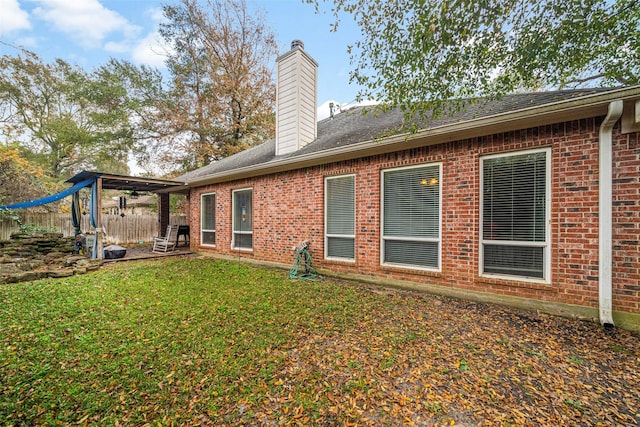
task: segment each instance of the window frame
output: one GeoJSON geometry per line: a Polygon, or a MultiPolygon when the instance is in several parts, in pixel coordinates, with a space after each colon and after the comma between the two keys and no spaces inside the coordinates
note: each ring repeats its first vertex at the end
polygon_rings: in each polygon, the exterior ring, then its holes
{"type": "Polygon", "coordinates": [[[344,175],[326,176],[324,180],[324,236],[324,258],[328,260],[349,262],[356,263],[356,207],[356,174],[342,174],[344,175]],[[348,235],[344,234],[329,234],[328,229],[328,223],[329,225],[328,216],[329,212],[328,205],[329,201],[328,192],[328,181],[334,179],[347,178],[349,177],[353,178],[353,234],[348,235]],[[336,238],[353,239],[354,253],[353,258],[329,256],[329,238],[336,238]]]}
{"type": "Polygon", "coordinates": [[[479,256],[478,260],[479,276],[486,278],[502,279],[506,280],[547,285],[551,283],[551,253],[552,249],[551,240],[552,176],[552,167],[551,160],[552,151],[550,147],[543,147],[534,149],[496,153],[480,157],[479,178],[479,190],[480,194],[479,201],[479,256]],[[484,239],[484,161],[490,159],[505,157],[510,157],[538,153],[545,152],[545,207],[544,211],[545,215],[544,221],[545,238],[544,242],[507,240],[496,240],[484,239]],[[492,272],[484,272],[484,265],[485,245],[489,244],[501,246],[543,247],[543,259],[542,278],[537,277],[511,274],[504,274],[492,272]]]}
{"type": "Polygon", "coordinates": [[[216,238],[217,238],[215,225],[216,225],[216,192],[210,192],[208,193],[202,193],[200,198],[201,202],[200,223],[200,245],[208,247],[216,247],[216,238]],[[209,196],[213,196],[213,221],[214,229],[205,229],[204,223],[205,213],[205,204],[204,199],[209,196]],[[213,237],[214,243],[204,243],[204,232],[213,233],[213,237]]]}
{"type": "Polygon", "coordinates": [[[232,190],[232,208],[231,212],[232,220],[231,234],[232,232],[231,245],[231,249],[234,250],[252,252],[253,250],[253,187],[246,187],[232,190]],[[236,194],[243,192],[250,192],[251,196],[251,230],[242,230],[236,231],[235,227],[236,223],[236,217],[235,213],[236,205],[236,194]],[[251,247],[241,247],[237,246],[236,241],[236,234],[247,235],[251,235],[251,247]]]}
{"type": "Polygon", "coordinates": [[[422,164],[382,169],[380,177],[380,266],[395,267],[406,269],[433,272],[442,272],[442,242],[443,238],[442,233],[442,210],[443,164],[442,162],[431,162],[422,164]],[[386,173],[403,170],[426,168],[431,168],[435,166],[438,168],[439,189],[438,190],[438,238],[431,237],[423,238],[399,237],[387,236],[385,233],[385,205],[384,200],[385,196],[384,191],[385,187],[384,182],[386,173]],[[436,267],[429,267],[406,263],[389,262],[385,262],[385,240],[405,241],[410,242],[437,242],[438,260],[436,267]]]}

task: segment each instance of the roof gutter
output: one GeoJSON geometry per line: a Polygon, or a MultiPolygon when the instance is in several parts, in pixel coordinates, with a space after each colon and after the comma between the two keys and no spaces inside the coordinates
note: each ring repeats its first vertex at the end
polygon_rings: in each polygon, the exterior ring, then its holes
{"type": "Polygon", "coordinates": [[[199,186],[264,175],[344,160],[430,145],[506,132],[529,127],[534,127],[582,118],[607,115],[607,108],[610,102],[619,99],[626,100],[638,97],[640,93],[640,86],[631,87],[543,105],[479,118],[423,130],[416,133],[407,133],[385,138],[371,140],[304,155],[281,158],[262,164],[225,171],[195,179],[186,183],[188,187],[199,186]]]}
{"type": "Polygon", "coordinates": [[[612,203],[613,194],[612,189],[613,166],[612,157],[612,131],[615,124],[622,116],[623,108],[623,100],[617,100],[609,103],[608,112],[599,130],[599,139],[600,143],[599,152],[599,269],[598,289],[599,299],[599,311],[600,323],[604,326],[614,326],[612,315],[612,224],[613,220],[612,203]]]}

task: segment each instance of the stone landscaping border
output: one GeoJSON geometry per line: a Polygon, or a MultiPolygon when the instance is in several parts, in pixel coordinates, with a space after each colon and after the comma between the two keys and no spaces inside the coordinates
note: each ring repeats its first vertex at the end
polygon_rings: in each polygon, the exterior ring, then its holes
{"type": "Polygon", "coordinates": [[[75,253],[75,239],[71,237],[65,237],[60,233],[32,234],[17,234],[11,234],[11,241],[0,241],[0,284],[16,283],[41,279],[66,277],[78,274],[82,274],[99,269],[103,262],[102,260],[93,260],[85,256],[75,253]]]}

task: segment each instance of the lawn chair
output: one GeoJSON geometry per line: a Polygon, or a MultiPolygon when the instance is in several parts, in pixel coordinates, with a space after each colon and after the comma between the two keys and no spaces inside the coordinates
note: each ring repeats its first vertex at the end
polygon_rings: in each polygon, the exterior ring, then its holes
{"type": "Polygon", "coordinates": [[[166,233],[164,237],[153,237],[153,243],[152,252],[162,252],[166,253],[174,250],[177,244],[177,239],[178,225],[171,225],[167,227],[166,233]]]}

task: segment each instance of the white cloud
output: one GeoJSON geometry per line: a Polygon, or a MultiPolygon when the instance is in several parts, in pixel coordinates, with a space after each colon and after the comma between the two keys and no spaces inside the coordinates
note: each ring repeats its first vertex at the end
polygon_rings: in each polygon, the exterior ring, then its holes
{"type": "Polygon", "coordinates": [[[23,47],[30,49],[32,49],[38,46],[38,41],[36,37],[28,36],[24,36],[26,37],[20,37],[16,38],[15,43],[15,45],[23,47]]]}
{"type": "Polygon", "coordinates": [[[131,56],[133,61],[139,64],[160,68],[164,67],[167,56],[174,53],[173,48],[165,42],[158,32],[159,23],[166,21],[162,8],[150,8],[145,11],[145,15],[150,21],[155,23],[155,30],[136,42],[131,50],[131,56]]]}
{"type": "Polygon", "coordinates": [[[162,8],[148,8],[145,13],[152,21],[159,22],[165,21],[166,19],[164,15],[164,12],[162,8]]]}
{"type": "Polygon", "coordinates": [[[31,25],[29,21],[28,13],[21,9],[18,3],[18,0],[0,0],[0,10],[2,11],[0,14],[0,34],[7,34],[12,32],[31,28],[31,25]]]}
{"type": "Polygon", "coordinates": [[[33,10],[34,15],[50,24],[59,31],[65,33],[72,39],[84,47],[95,47],[101,45],[104,39],[113,33],[121,33],[124,38],[134,38],[140,31],[140,27],[131,24],[123,17],[117,13],[106,8],[98,0],[35,0],[40,5],[33,10]]]}
{"type": "Polygon", "coordinates": [[[151,32],[146,37],[139,41],[132,51],[132,58],[136,63],[156,67],[163,67],[166,59],[167,55],[173,52],[173,49],[165,43],[164,39],[156,32],[151,32]]]}
{"type": "Polygon", "coordinates": [[[106,51],[118,54],[120,54],[128,52],[131,50],[131,45],[128,41],[124,41],[118,42],[110,41],[106,43],[105,42],[104,48],[106,51]]]}

